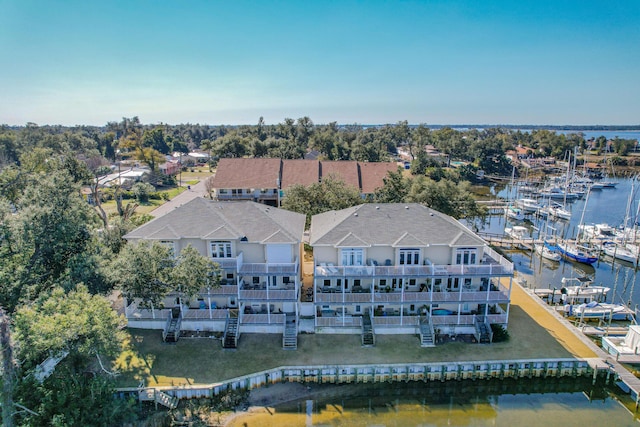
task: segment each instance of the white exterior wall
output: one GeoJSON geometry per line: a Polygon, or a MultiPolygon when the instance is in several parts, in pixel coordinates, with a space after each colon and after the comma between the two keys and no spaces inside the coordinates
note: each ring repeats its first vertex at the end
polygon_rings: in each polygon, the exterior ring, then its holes
{"type": "Polygon", "coordinates": [[[238,242],[238,249],[236,253],[243,252],[243,262],[248,263],[264,263],[266,262],[264,245],[256,243],[252,243],[238,242]]]}
{"type": "Polygon", "coordinates": [[[444,265],[452,263],[453,257],[452,249],[448,246],[431,246],[425,250],[425,256],[430,260],[432,264],[439,265],[444,265]]]}
{"type": "Polygon", "coordinates": [[[393,264],[395,257],[394,252],[394,248],[387,246],[384,247],[380,246],[367,248],[367,257],[365,258],[370,258],[377,261],[379,265],[383,265],[386,259],[391,259],[393,264]]]}
{"type": "Polygon", "coordinates": [[[338,252],[336,248],[332,247],[326,247],[314,247],[313,250],[314,256],[314,260],[316,265],[321,262],[338,264],[338,252]]]}

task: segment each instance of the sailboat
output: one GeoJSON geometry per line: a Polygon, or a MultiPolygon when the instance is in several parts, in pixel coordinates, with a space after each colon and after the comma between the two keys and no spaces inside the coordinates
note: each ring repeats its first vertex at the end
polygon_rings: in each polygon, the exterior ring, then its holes
{"type": "MultiPolygon", "coordinates": [[[[558,251],[566,258],[580,263],[593,264],[598,260],[598,254],[591,248],[580,243],[580,233],[574,242],[567,240],[561,241],[557,243],[558,251]]],[[[590,192],[588,190],[580,222],[580,224],[583,224],[585,210],[588,202],[590,192]]]]}
{"type": "Polygon", "coordinates": [[[562,254],[558,250],[556,246],[547,242],[542,243],[535,243],[535,250],[541,257],[552,261],[559,262],[562,258],[562,254]]]}
{"type": "MultiPolygon", "coordinates": [[[[509,203],[509,204],[505,209],[505,213],[506,217],[517,221],[521,221],[525,219],[525,215],[524,210],[517,206],[513,203],[509,203]]],[[[512,170],[511,185],[509,191],[510,194],[512,188],[513,190],[515,182],[514,183],[515,177],[515,165],[512,170]]]]}

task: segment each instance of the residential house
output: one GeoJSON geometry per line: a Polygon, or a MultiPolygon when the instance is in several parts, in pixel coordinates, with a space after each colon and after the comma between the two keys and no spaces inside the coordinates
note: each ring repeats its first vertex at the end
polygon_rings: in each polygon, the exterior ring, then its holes
{"type": "Polygon", "coordinates": [[[314,254],[314,283],[313,312],[315,333],[362,333],[363,344],[374,344],[376,334],[419,334],[422,345],[433,345],[439,339],[461,336],[474,337],[478,342],[491,341],[491,323],[507,327],[513,271],[513,264],[488,247],[487,243],[459,222],[446,215],[419,204],[364,204],[351,208],[319,214],[312,217],[310,239],[314,254]]]}
{"type": "Polygon", "coordinates": [[[141,301],[127,301],[125,313],[130,327],[163,329],[166,335],[173,323],[178,329],[192,331],[225,331],[226,346],[234,347],[241,332],[268,333],[289,333],[289,345],[295,347],[297,334],[296,321],[299,314],[299,300],[301,276],[301,244],[305,223],[304,215],[249,201],[241,202],[217,202],[202,198],[196,198],[170,212],[143,225],[123,237],[133,244],[141,240],[154,241],[170,246],[176,255],[189,244],[217,263],[222,270],[222,285],[215,289],[203,289],[195,298],[185,301],[176,293],[169,295],[164,302],[164,308],[146,309],[141,306],[141,301]]]}

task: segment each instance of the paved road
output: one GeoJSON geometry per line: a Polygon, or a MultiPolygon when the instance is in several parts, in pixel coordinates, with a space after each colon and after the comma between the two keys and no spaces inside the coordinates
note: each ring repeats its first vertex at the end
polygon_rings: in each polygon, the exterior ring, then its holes
{"type": "Polygon", "coordinates": [[[206,178],[201,180],[196,185],[192,185],[190,189],[183,192],[149,213],[155,217],[159,217],[197,197],[207,197],[207,192],[205,186],[206,178]]]}

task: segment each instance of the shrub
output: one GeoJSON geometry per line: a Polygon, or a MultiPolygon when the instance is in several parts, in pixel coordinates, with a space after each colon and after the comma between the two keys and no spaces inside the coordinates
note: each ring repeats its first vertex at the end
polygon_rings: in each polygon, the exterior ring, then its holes
{"type": "Polygon", "coordinates": [[[505,342],[509,340],[510,339],[509,332],[501,325],[495,324],[491,324],[491,328],[493,333],[493,341],[494,343],[501,342],[505,342]]]}

